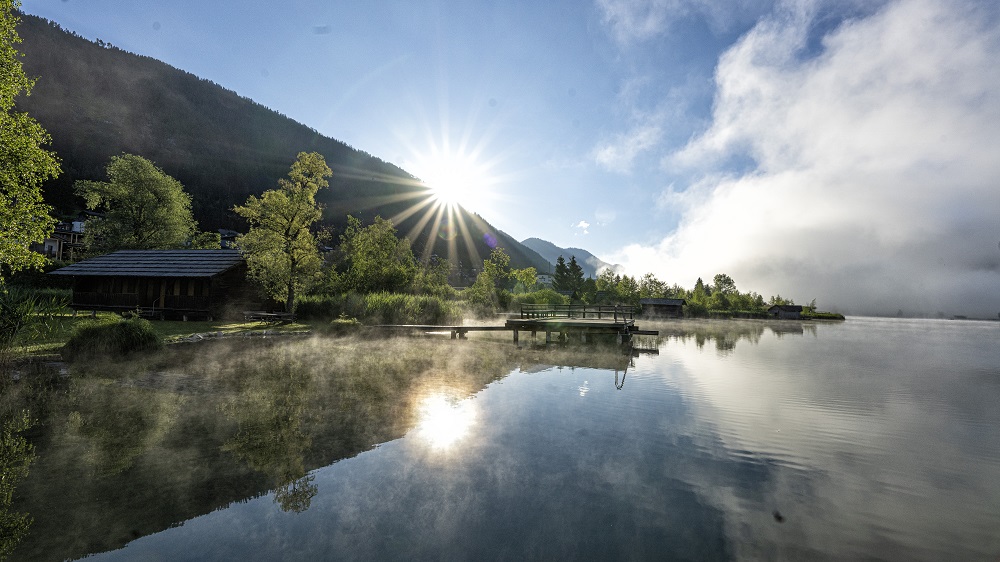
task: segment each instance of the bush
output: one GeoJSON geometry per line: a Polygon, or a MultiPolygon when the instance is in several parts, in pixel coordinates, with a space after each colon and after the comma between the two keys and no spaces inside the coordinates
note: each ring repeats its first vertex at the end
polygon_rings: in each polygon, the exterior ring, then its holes
{"type": "Polygon", "coordinates": [[[510,303],[510,310],[520,310],[520,305],[525,304],[565,305],[569,303],[569,298],[561,294],[550,288],[546,288],[532,292],[513,296],[510,303]]]}
{"type": "Polygon", "coordinates": [[[296,308],[298,317],[302,319],[331,319],[341,317],[363,319],[366,323],[385,324],[440,324],[457,320],[460,316],[459,308],[456,303],[436,296],[381,292],[364,295],[352,292],[340,295],[311,295],[301,298],[296,308]]]}
{"type": "Polygon", "coordinates": [[[108,320],[95,320],[82,322],[75,327],[70,338],[61,350],[63,358],[71,361],[79,359],[102,356],[123,356],[133,352],[155,350],[161,348],[163,344],[162,338],[155,330],[149,321],[139,318],[120,319],[112,318],[108,320]]]}
{"type": "Polygon", "coordinates": [[[13,286],[0,287],[0,363],[4,362],[13,348],[21,343],[44,335],[52,330],[51,321],[55,315],[63,310],[69,300],[68,291],[60,289],[37,289],[13,286]]]}

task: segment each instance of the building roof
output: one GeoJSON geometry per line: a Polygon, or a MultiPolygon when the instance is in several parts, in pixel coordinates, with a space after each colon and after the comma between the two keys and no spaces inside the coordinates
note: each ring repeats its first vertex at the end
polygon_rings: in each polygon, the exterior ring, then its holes
{"type": "Polygon", "coordinates": [[[767,311],[778,311],[778,310],[786,312],[802,312],[803,307],[799,305],[772,305],[767,311]]]}
{"type": "Polygon", "coordinates": [[[652,298],[643,298],[639,300],[640,305],[649,305],[672,306],[679,306],[684,305],[686,301],[683,299],[652,298]]]}
{"type": "Polygon", "coordinates": [[[224,272],[244,262],[239,250],[221,250],[122,250],[78,262],[51,272],[54,275],[89,276],[162,277],[211,277],[224,272]]]}

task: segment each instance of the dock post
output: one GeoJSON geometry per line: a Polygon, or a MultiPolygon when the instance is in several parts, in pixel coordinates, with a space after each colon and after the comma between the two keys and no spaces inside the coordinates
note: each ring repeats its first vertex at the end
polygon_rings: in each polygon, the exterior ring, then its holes
{"type": "Polygon", "coordinates": [[[517,329],[514,329],[513,332],[513,341],[516,345],[518,343],[519,339],[519,333],[517,329]]]}
{"type": "Polygon", "coordinates": [[[457,334],[457,330],[453,329],[451,332],[451,338],[452,340],[456,339],[457,334]]]}
{"type": "Polygon", "coordinates": [[[551,343],[551,332],[547,330],[546,329],[545,343],[547,344],[551,343]]]}
{"type": "Polygon", "coordinates": [[[585,331],[581,331],[581,341],[582,343],[586,343],[587,341],[587,335],[585,331]]]}
{"type": "Polygon", "coordinates": [[[617,342],[619,345],[623,343],[622,331],[621,333],[619,330],[617,337],[617,342]]]}

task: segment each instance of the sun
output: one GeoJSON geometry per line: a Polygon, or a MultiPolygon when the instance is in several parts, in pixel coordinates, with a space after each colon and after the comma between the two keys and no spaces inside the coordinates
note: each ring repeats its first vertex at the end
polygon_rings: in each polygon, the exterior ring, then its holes
{"type": "Polygon", "coordinates": [[[487,166],[477,162],[473,155],[443,150],[435,150],[426,155],[420,155],[412,165],[414,174],[420,178],[438,204],[451,208],[458,206],[474,211],[481,210],[488,202],[493,181],[487,166]]]}

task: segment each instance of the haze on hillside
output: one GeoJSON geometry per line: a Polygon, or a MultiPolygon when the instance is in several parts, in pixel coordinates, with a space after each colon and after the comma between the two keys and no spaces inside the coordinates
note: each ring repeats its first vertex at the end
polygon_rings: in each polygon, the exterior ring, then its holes
{"type": "Polygon", "coordinates": [[[473,211],[519,240],[538,237],[563,248],[583,248],[637,276],[649,271],[668,282],[690,287],[696,278],[727,272],[741,289],[775,293],[849,313],[997,316],[1000,311],[1000,161],[995,154],[1000,132],[1000,6],[988,0],[846,2],[823,0],[724,3],[603,0],[515,5],[484,3],[297,5],[275,10],[272,4],[216,2],[195,6],[28,0],[22,7],[81,35],[161,60],[211,81],[409,172],[442,154],[476,171],[473,211]]]}

